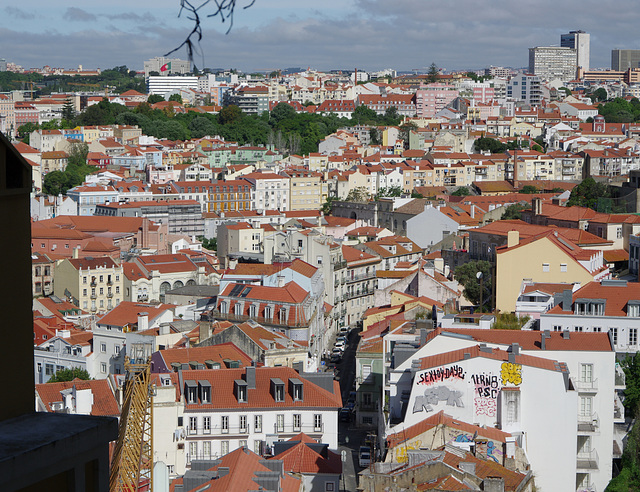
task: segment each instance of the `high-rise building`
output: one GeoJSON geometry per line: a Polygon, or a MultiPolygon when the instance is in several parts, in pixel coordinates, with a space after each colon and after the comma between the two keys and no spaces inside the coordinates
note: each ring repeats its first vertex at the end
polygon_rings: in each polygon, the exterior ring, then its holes
{"type": "Polygon", "coordinates": [[[173,59],[162,57],[157,57],[144,62],[145,77],[149,77],[151,72],[157,72],[158,75],[163,76],[178,74],[184,74],[191,73],[191,63],[188,61],[177,59],[173,59]]]}
{"type": "Polygon", "coordinates": [[[532,106],[537,106],[541,104],[542,97],[541,80],[539,76],[528,74],[519,74],[513,77],[507,84],[506,91],[506,97],[511,98],[517,101],[522,101],[532,106]]]}
{"type": "Polygon", "coordinates": [[[577,68],[576,50],[572,48],[562,47],[537,47],[529,49],[529,72],[538,76],[543,79],[549,80],[557,77],[563,81],[569,81],[576,78],[577,68]]]}
{"type": "Polygon", "coordinates": [[[148,76],[148,90],[149,94],[157,94],[165,97],[173,91],[177,91],[187,89],[199,90],[199,81],[197,76],[148,76]]]}
{"type": "Polygon", "coordinates": [[[584,72],[590,70],[590,34],[578,29],[577,31],[570,31],[569,33],[561,35],[561,47],[571,48],[576,50],[577,62],[577,67],[581,68],[584,72]]]}
{"type": "Polygon", "coordinates": [[[625,71],[631,68],[640,68],[640,50],[634,49],[613,49],[611,57],[611,69],[615,71],[625,71]]]}

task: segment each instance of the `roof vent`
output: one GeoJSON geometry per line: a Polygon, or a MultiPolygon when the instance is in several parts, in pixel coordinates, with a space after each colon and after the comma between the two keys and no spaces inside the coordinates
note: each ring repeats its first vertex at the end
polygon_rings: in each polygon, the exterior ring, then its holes
{"type": "Polygon", "coordinates": [[[567,340],[570,339],[570,332],[568,330],[564,330],[562,333],[562,338],[567,340]]]}

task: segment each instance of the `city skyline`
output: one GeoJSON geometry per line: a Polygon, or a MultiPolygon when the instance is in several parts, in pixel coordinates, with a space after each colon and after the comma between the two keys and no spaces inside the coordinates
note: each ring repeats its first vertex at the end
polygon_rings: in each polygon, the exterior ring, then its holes
{"type": "MultiPolygon", "coordinates": [[[[358,68],[369,70],[392,68],[401,71],[424,70],[433,62],[447,70],[480,69],[490,66],[527,67],[528,49],[537,46],[560,46],[560,34],[580,29],[591,34],[591,68],[610,67],[612,48],[631,49],[640,47],[640,39],[621,33],[631,33],[640,16],[628,1],[617,2],[615,9],[602,9],[601,4],[591,0],[579,3],[572,1],[558,5],[547,0],[515,10],[512,4],[501,0],[489,6],[463,1],[432,5],[418,0],[403,0],[389,4],[376,0],[357,0],[346,8],[336,0],[324,1],[322,10],[290,0],[257,0],[251,8],[243,9],[249,2],[238,2],[232,30],[225,35],[230,23],[207,17],[213,10],[212,3],[202,9],[203,40],[200,46],[201,55],[195,55],[194,64],[200,68],[237,68],[248,72],[299,66],[321,70],[358,68]]],[[[122,65],[141,70],[144,60],[167,53],[180,45],[192,27],[185,12],[178,18],[179,0],[154,3],[144,0],[130,4],[118,0],[107,7],[99,5],[34,2],[28,10],[17,5],[3,8],[3,21],[0,25],[0,42],[6,49],[0,56],[25,68],[36,68],[46,65],[68,68],[79,66],[104,69],[122,65]]],[[[185,60],[187,51],[183,48],[171,55],[185,60]]]]}

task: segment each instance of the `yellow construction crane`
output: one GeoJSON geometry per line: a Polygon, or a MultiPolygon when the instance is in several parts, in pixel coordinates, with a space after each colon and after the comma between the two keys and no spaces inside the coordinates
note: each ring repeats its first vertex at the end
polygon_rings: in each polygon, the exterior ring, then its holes
{"type": "Polygon", "coordinates": [[[126,376],[124,384],[124,398],[119,425],[118,439],[113,454],[110,473],[110,492],[128,492],[153,491],[152,473],[153,463],[153,398],[154,388],[151,382],[150,364],[153,347],[150,343],[134,343],[126,349],[129,355],[125,357],[125,364],[126,376]]]}

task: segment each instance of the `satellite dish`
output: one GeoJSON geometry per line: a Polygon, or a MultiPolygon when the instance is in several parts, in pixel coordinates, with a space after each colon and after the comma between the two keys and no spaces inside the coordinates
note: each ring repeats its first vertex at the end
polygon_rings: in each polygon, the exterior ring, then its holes
{"type": "Polygon", "coordinates": [[[476,275],[477,279],[481,279],[483,277],[483,273],[479,271],[476,275]]]}

